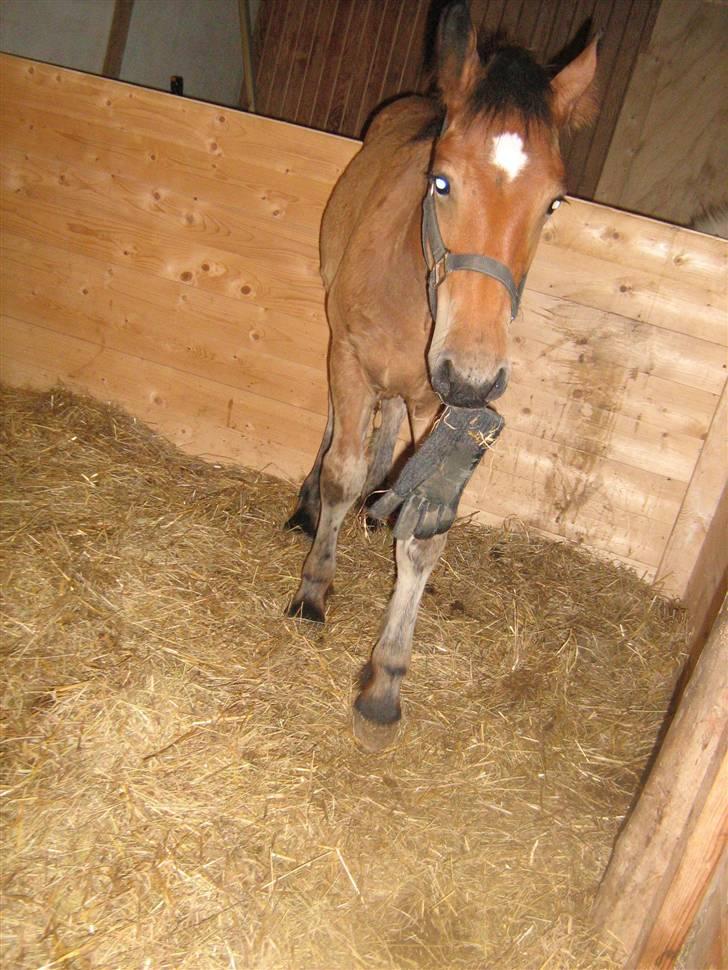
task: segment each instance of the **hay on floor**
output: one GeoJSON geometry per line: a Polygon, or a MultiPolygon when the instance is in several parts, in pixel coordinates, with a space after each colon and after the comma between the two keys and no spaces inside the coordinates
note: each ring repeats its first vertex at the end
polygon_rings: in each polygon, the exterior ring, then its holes
{"type": "Polygon", "coordinates": [[[357,673],[372,647],[393,578],[391,538],[385,531],[367,536],[353,517],[342,539],[336,587],[323,630],[282,617],[294,589],[307,543],[280,528],[293,503],[294,489],[264,476],[201,463],[183,455],[121,412],[61,391],[43,395],[7,390],[2,394],[3,778],[2,954],[7,967],[306,970],[346,968],[606,968],[617,964],[589,930],[588,910],[616,833],[636,791],[665,715],[684,644],[684,617],[628,571],[594,561],[565,544],[550,544],[517,525],[499,531],[457,526],[422,604],[411,673],[402,692],[405,722],[396,750],[376,758],[357,749],[348,726],[357,673]]]}

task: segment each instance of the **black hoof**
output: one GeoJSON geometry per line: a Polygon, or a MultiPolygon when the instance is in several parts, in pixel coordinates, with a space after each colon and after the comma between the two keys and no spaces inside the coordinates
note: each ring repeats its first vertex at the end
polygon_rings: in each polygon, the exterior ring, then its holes
{"type": "Polygon", "coordinates": [[[325,617],[324,612],[317,606],[305,600],[294,600],[287,609],[287,616],[296,619],[303,619],[320,624],[324,623],[325,617]]]}
{"type": "Polygon", "coordinates": [[[368,721],[381,727],[396,724],[401,718],[401,708],[399,702],[386,698],[376,698],[368,697],[366,693],[360,693],[356,699],[354,705],[355,710],[368,721]]]}
{"type": "Polygon", "coordinates": [[[310,538],[314,538],[316,531],[316,523],[305,508],[299,508],[293,514],[284,524],[284,529],[288,531],[301,531],[310,538]]]}

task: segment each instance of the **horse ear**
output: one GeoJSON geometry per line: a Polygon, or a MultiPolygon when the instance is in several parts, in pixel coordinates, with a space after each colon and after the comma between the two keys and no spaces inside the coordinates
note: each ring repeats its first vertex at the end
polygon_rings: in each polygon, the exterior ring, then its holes
{"type": "Polygon", "coordinates": [[[597,51],[600,35],[597,35],[590,43],[576,58],[557,74],[551,83],[553,98],[552,106],[555,120],[558,127],[568,126],[575,130],[594,121],[598,108],[597,90],[594,81],[597,64],[597,51]]]}
{"type": "Polygon", "coordinates": [[[455,0],[444,9],[439,22],[437,42],[437,81],[447,108],[451,110],[463,103],[467,98],[475,81],[480,62],[477,50],[477,35],[470,18],[467,0],[455,0]]]}

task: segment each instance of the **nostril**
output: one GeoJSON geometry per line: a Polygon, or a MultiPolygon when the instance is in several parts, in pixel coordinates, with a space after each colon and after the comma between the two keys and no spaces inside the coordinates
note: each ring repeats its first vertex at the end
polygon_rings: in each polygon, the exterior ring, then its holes
{"type": "Polygon", "coordinates": [[[505,367],[501,367],[498,371],[490,392],[488,396],[488,400],[492,400],[502,395],[506,388],[508,381],[508,372],[505,367]]]}
{"type": "Polygon", "coordinates": [[[444,398],[448,395],[453,385],[456,374],[454,366],[450,358],[444,358],[438,367],[433,384],[437,392],[444,398]]]}

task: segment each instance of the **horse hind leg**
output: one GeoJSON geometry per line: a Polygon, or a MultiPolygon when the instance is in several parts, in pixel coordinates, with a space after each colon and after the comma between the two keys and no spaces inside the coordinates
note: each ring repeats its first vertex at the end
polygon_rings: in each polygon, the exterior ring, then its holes
{"type": "Polygon", "coordinates": [[[320,510],[320,481],[323,459],[331,444],[333,429],[333,407],[329,399],[328,415],[327,422],[321,443],[313,467],[301,486],[294,511],[284,525],[284,529],[294,531],[301,531],[311,538],[315,536],[320,510]]]}
{"type": "Polygon", "coordinates": [[[320,512],[314,540],[303,567],[301,582],[288,610],[288,615],[320,622],[324,620],[326,595],[333,579],[336,563],[336,550],[339,531],[346,513],[360,494],[367,475],[366,440],[375,403],[374,395],[364,380],[355,361],[350,358],[345,351],[332,351],[331,366],[332,401],[334,417],[330,445],[322,456],[320,476],[320,512]]]}
{"type": "Polygon", "coordinates": [[[362,688],[355,702],[353,716],[354,737],[368,750],[377,752],[390,745],[396,736],[398,723],[401,717],[400,688],[409,666],[415,624],[421,598],[427,581],[445,546],[447,537],[447,533],[424,540],[413,538],[396,541],[397,580],[388,607],[382,631],[362,675],[362,688]]]}

